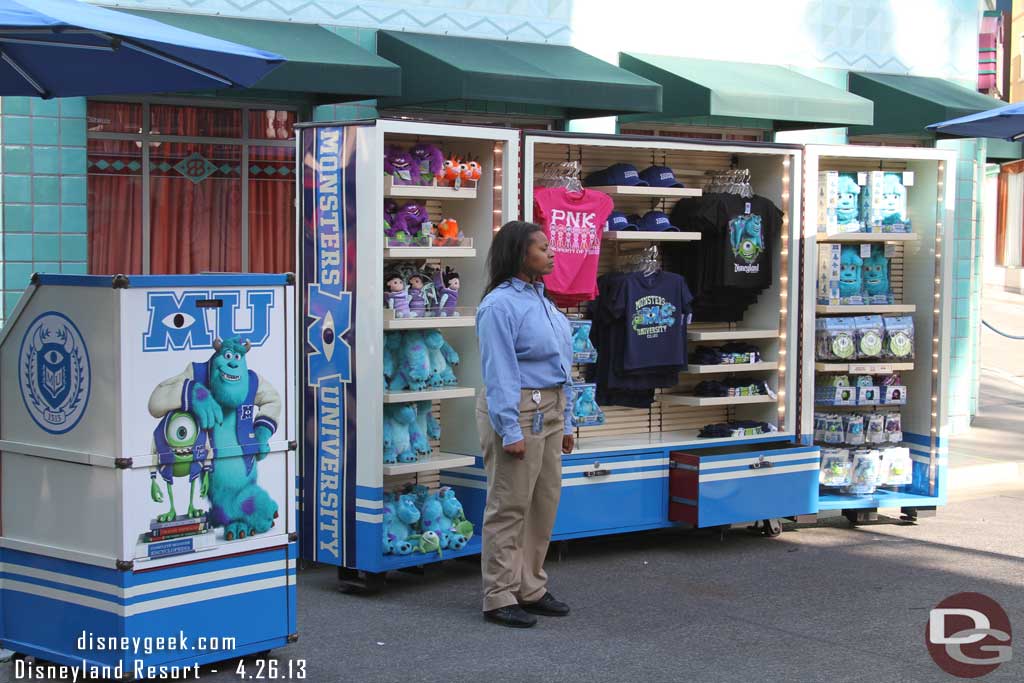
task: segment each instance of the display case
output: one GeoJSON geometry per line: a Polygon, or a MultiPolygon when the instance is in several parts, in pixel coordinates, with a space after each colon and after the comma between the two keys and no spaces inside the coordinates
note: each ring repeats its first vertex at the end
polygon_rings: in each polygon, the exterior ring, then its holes
{"type": "MultiPolygon", "coordinates": [[[[649,407],[600,406],[605,419],[575,429],[576,450],[563,458],[563,492],[553,536],[556,540],[669,526],[687,521],[669,517],[669,453],[683,449],[696,452],[708,447],[795,441],[798,431],[796,400],[798,392],[797,345],[800,318],[794,309],[798,299],[802,150],[796,146],[678,141],[649,137],[605,136],[533,131],[524,134],[522,178],[524,217],[534,217],[534,190],[568,174],[585,183],[590,174],[616,164],[628,164],[637,170],[652,167],[671,170],[684,187],[657,187],[600,183],[587,188],[611,196],[616,211],[641,215],[654,210],[669,215],[678,200],[701,197],[705,184],[714,177],[745,171],[754,191],[782,210],[777,233],[767,248],[772,276],[768,285],[735,321],[714,323],[695,319],[687,328],[689,350],[737,342],[754,345],[760,358],[725,366],[691,362],[670,388],[659,389],[649,407]],[[744,376],[766,384],[770,392],[754,396],[697,396],[693,390],[701,381],[744,376]],[[744,420],[771,425],[768,433],[705,438],[698,434],[708,424],[744,420]]],[[[678,230],[645,230],[642,224],[639,229],[605,230],[601,235],[598,275],[629,267],[638,253],[654,253],[662,261],[667,249],[692,249],[702,236],[688,225],[677,225],[678,230]]],[[[483,506],[487,481],[480,463],[441,472],[441,484],[464,487],[469,507],[483,506]]],[[[782,477],[807,477],[806,471],[817,470],[817,450],[808,447],[806,460],[776,472],[782,477]]],[[[802,501],[780,502],[763,508],[796,516],[809,512],[802,501]]],[[[586,304],[562,309],[572,320],[589,318],[586,304]]],[[[767,497],[785,498],[791,488],[766,486],[767,497]]],[[[574,365],[574,379],[585,382],[586,365],[574,365]]],[[[731,518],[731,522],[747,522],[754,518],[731,518]]],[[[715,520],[731,516],[726,511],[715,520]]]]}
{"type": "Polygon", "coordinates": [[[139,667],[186,667],[284,646],[296,634],[295,565],[297,553],[295,495],[295,297],[292,275],[73,276],[37,274],[0,335],[0,443],[3,583],[0,589],[0,639],[6,648],[64,664],[95,666],[138,676],[139,667]],[[168,637],[181,631],[198,647],[188,651],[162,650],[146,653],[79,646],[79,636],[168,637]]]}
{"type": "Polygon", "coordinates": [[[802,417],[810,429],[804,440],[821,444],[824,450],[819,510],[841,510],[852,522],[873,518],[878,508],[900,508],[909,519],[930,513],[945,502],[948,459],[947,405],[952,304],[948,294],[952,275],[951,232],[955,192],[955,153],[939,149],[816,145],[806,147],[805,196],[806,200],[804,300],[814,319],[813,334],[804,341],[804,371],[814,380],[803,382],[802,417]],[[910,469],[901,465],[909,452],[910,469]]]}
{"type": "Polygon", "coordinates": [[[482,385],[474,316],[486,282],[485,259],[494,229],[518,216],[518,132],[505,129],[386,120],[337,124],[302,126],[298,141],[303,183],[300,205],[304,343],[301,348],[303,449],[302,462],[303,558],[338,566],[342,581],[381,576],[388,571],[479,552],[483,506],[474,506],[459,483],[449,485],[476,533],[437,550],[420,544],[424,498],[441,494],[439,473],[480,463],[480,446],[475,427],[475,396],[482,385]],[[393,494],[412,490],[419,491],[417,520],[403,518],[393,494]],[[418,349],[427,355],[430,377],[420,377],[418,349]]]}

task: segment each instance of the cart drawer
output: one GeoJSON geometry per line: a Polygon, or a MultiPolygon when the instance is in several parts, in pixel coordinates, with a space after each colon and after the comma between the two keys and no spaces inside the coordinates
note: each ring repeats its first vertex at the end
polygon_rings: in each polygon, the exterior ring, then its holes
{"type": "Polygon", "coordinates": [[[663,450],[625,455],[603,456],[599,454],[563,459],[561,499],[553,532],[554,536],[582,535],[591,532],[662,524],[666,522],[666,508],[665,501],[668,491],[668,460],[663,450]]]}
{"type": "Polygon", "coordinates": [[[818,494],[819,448],[789,444],[757,444],[746,447],[728,447],[686,452],[677,451],[670,454],[670,494],[669,517],[671,521],[688,523],[698,527],[706,527],[765,519],[817,513],[818,494]]]}

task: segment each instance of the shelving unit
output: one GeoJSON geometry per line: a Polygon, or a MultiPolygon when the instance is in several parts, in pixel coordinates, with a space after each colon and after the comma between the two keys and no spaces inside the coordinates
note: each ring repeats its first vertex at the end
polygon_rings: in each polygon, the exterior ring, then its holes
{"type": "Polygon", "coordinates": [[[772,361],[763,361],[758,363],[736,364],[689,364],[683,374],[720,374],[765,371],[772,371],[777,370],[779,366],[778,362],[772,361]]]}
{"type": "Polygon", "coordinates": [[[721,397],[708,397],[673,394],[662,394],[658,399],[664,404],[702,407],[709,406],[723,406],[764,403],[776,403],[778,399],[768,395],[721,397]]]}
{"type": "Polygon", "coordinates": [[[822,315],[834,315],[832,314],[855,315],[888,314],[903,314],[916,312],[916,304],[889,304],[887,305],[815,305],[815,313],[822,315]]]}
{"type": "Polygon", "coordinates": [[[697,241],[701,239],[701,232],[684,232],[666,231],[662,232],[642,231],[609,231],[603,233],[602,240],[609,242],[678,242],[697,241]]]}
{"type": "Polygon", "coordinates": [[[337,169],[335,177],[319,177],[311,192],[300,193],[301,201],[313,204],[299,209],[306,222],[299,234],[302,258],[306,347],[303,383],[304,460],[302,556],[308,560],[337,566],[343,583],[393,570],[479,553],[483,506],[476,504],[477,489],[454,483],[453,488],[476,532],[466,549],[439,553],[383,554],[382,545],[384,496],[414,483],[436,491],[444,472],[478,465],[480,450],[475,424],[475,402],[471,400],[482,386],[474,317],[486,282],[485,256],[497,227],[518,217],[519,132],[505,129],[380,119],[369,123],[309,124],[301,127],[299,159],[337,153],[343,162],[321,166],[337,169]],[[439,330],[462,360],[454,370],[459,385],[413,391],[387,391],[384,380],[383,333],[417,330],[439,330]],[[383,306],[384,274],[397,261],[452,267],[460,274],[458,317],[397,318],[383,306]],[[445,154],[457,153],[479,160],[484,172],[472,188],[396,185],[384,174],[382,150],[391,145],[410,147],[418,143],[436,144],[445,154]],[[383,464],[384,407],[428,402],[441,428],[440,438],[431,442],[432,454],[414,463],[383,464]],[[435,225],[442,217],[456,220],[466,239],[461,246],[387,246],[382,226],[385,198],[421,203],[435,225]],[[336,203],[340,211],[321,220],[321,207],[336,203]],[[326,188],[336,188],[333,202],[319,202],[326,188]],[[339,243],[338,254],[323,255],[321,246],[339,243]]]}
{"type": "Polygon", "coordinates": [[[874,233],[853,232],[849,233],[840,233],[828,235],[819,234],[818,243],[886,243],[911,242],[918,241],[921,237],[916,233],[874,233]]]}
{"type": "Polygon", "coordinates": [[[670,198],[677,199],[687,197],[702,197],[702,190],[698,188],[670,188],[635,186],[594,186],[587,188],[602,192],[613,197],[652,198],[670,198]]]}
{"type": "Polygon", "coordinates": [[[391,177],[384,177],[384,197],[391,198],[418,199],[459,200],[473,200],[477,198],[477,186],[459,188],[438,186],[403,185],[393,184],[391,177]]]}
{"type": "Polygon", "coordinates": [[[816,410],[827,413],[841,409],[857,411],[899,411],[906,446],[910,448],[913,465],[913,483],[898,490],[880,489],[872,495],[847,495],[839,489],[822,489],[819,498],[819,510],[841,510],[852,523],[867,519],[880,507],[900,507],[906,515],[926,514],[946,502],[946,437],[947,411],[945,395],[948,390],[951,311],[949,289],[952,278],[952,260],[948,245],[953,220],[956,154],[940,149],[814,145],[806,147],[805,212],[812,229],[818,226],[818,175],[820,171],[856,172],[877,170],[913,172],[914,184],[906,187],[908,215],[913,226],[913,233],[849,233],[828,235],[809,232],[805,242],[804,297],[813,304],[816,293],[818,243],[887,243],[890,283],[896,302],[890,305],[813,305],[806,317],[881,315],[911,316],[914,324],[914,362],[855,360],[847,362],[815,361],[813,333],[802,345],[809,380],[801,388],[801,425],[813,434],[815,373],[845,373],[851,375],[885,375],[897,372],[908,391],[905,405],[849,406],[818,405],[816,410]]]}
{"type": "Polygon", "coordinates": [[[697,330],[689,329],[687,335],[688,339],[692,341],[715,342],[720,342],[761,339],[770,339],[778,337],[779,331],[776,329],[744,329],[722,330],[697,330]]]}

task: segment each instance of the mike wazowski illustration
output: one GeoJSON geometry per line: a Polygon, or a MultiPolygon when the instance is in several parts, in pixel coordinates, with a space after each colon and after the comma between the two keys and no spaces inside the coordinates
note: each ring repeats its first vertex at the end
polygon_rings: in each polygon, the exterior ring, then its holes
{"type": "MultiPolygon", "coordinates": [[[[257,463],[270,453],[269,440],[276,429],[281,410],[281,397],[271,384],[248,367],[246,356],[251,347],[250,342],[234,338],[214,341],[215,352],[206,363],[191,363],[181,374],[160,383],[151,394],[148,406],[151,416],[162,419],[153,438],[158,454],[158,469],[166,484],[171,509],[157,518],[160,522],[174,521],[177,515],[171,490],[173,477],[189,475],[191,483],[188,518],[201,517],[204,513],[194,507],[193,499],[196,479],[200,479],[200,495],[208,497],[211,507],[207,516],[211,526],[224,528],[224,539],[229,541],[269,531],[278,515],[278,505],[257,482],[257,463]],[[164,442],[169,447],[162,456],[159,451],[164,442]],[[207,447],[214,453],[212,459],[206,456],[207,447]]],[[[155,477],[151,486],[151,496],[156,503],[163,501],[155,477]]]]}

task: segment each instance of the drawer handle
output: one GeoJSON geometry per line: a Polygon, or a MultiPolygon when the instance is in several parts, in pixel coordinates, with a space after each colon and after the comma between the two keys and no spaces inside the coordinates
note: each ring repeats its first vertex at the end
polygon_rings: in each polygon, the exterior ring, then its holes
{"type": "Polygon", "coordinates": [[[609,469],[600,469],[596,470],[583,471],[584,476],[588,478],[603,476],[607,476],[611,473],[609,469]]]}
{"type": "Polygon", "coordinates": [[[758,461],[749,465],[749,469],[756,469],[772,467],[773,463],[764,459],[764,456],[759,456],[758,461]]]}

